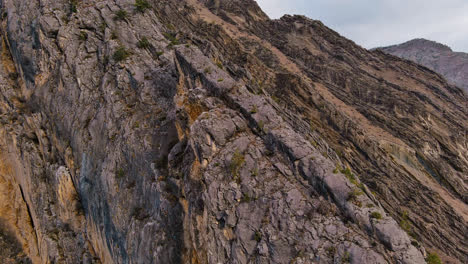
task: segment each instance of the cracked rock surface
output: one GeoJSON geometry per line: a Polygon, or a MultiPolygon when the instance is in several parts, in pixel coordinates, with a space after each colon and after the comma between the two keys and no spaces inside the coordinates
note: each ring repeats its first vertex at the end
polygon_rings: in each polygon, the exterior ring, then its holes
{"type": "Polygon", "coordinates": [[[366,51],[318,22],[301,16],[285,16],[278,20],[270,20],[252,0],[192,0],[138,1],[128,0],[52,1],[0,0],[1,13],[0,70],[0,242],[0,262],[5,263],[393,263],[424,263],[428,253],[437,253],[446,263],[463,263],[468,260],[467,227],[468,123],[467,96],[460,90],[425,68],[377,51],[366,51]]]}

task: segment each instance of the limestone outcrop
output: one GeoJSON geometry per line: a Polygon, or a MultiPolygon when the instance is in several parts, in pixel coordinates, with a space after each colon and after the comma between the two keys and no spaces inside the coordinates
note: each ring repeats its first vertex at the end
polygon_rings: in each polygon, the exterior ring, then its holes
{"type": "Polygon", "coordinates": [[[252,0],[193,0],[137,1],[129,0],[51,1],[1,0],[0,128],[0,246],[5,245],[0,257],[3,263],[423,263],[429,254],[437,253],[445,262],[464,263],[468,253],[467,235],[468,113],[466,93],[426,68],[378,51],[365,50],[316,21],[300,16],[285,16],[278,20],[270,20],[252,0]]]}

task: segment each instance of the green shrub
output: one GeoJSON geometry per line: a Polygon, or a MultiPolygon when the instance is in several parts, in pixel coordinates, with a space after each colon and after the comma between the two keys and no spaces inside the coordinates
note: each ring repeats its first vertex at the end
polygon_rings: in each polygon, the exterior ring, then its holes
{"type": "Polygon", "coordinates": [[[162,51],[158,51],[157,53],[156,51],[156,55],[159,59],[160,56],[164,54],[164,52],[162,51]]]}
{"type": "MultiPolygon", "coordinates": [[[[314,140],[312,140],[308,141],[312,144],[311,145],[315,146],[313,147],[318,147],[318,143],[314,140]]],[[[337,171],[336,173],[338,173],[337,171]]]]}
{"type": "Polygon", "coordinates": [[[141,49],[145,48],[149,48],[151,44],[150,44],[149,40],[145,37],[142,38],[142,39],[138,41],[137,46],[137,47],[141,49]]]}
{"type": "Polygon", "coordinates": [[[372,217],[370,218],[378,219],[376,220],[382,219],[382,215],[378,212],[374,211],[376,212],[372,212],[370,216],[372,217]]]}
{"type": "Polygon", "coordinates": [[[118,48],[117,49],[113,54],[113,58],[116,62],[120,62],[123,61],[129,57],[130,55],[130,53],[125,49],[126,48],[122,46],[118,48]]]}
{"type": "Polygon", "coordinates": [[[167,40],[172,41],[176,40],[176,34],[170,33],[171,32],[166,32],[162,34],[164,35],[164,36],[167,40]]]}
{"type": "Polygon", "coordinates": [[[256,105],[254,105],[250,111],[250,113],[254,114],[258,112],[258,109],[256,105]]]}
{"type": "Polygon", "coordinates": [[[402,214],[402,220],[400,222],[400,226],[403,230],[409,234],[411,233],[411,225],[409,221],[408,213],[405,210],[402,214]]]}
{"type": "Polygon", "coordinates": [[[258,169],[259,168],[255,168],[252,172],[251,170],[251,176],[254,177],[258,176],[258,172],[259,174],[258,169]]]}
{"type": "Polygon", "coordinates": [[[430,264],[442,264],[442,262],[438,255],[436,254],[438,253],[433,252],[431,253],[429,253],[426,259],[427,263],[430,264]]]}
{"type": "Polygon", "coordinates": [[[279,104],[280,103],[280,99],[274,95],[271,96],[271,97],[273,100],[274,101],[279,104]]]}
{"type": "Polygon", "coordinates": [[[244,163],[245,161],[245,159],[244,155],[237,150],[234,153],[229,166],[232,175],[236,180],[239,176],[239,171],[241,167],[244,163]]]}
{"type": "Polygon", "coordinates": [[[205,75],[206,74],[210,74],[212,71],[210,67],[206,67],[204,70],[205,75]]]}
{"type": "Polygon", "coordinates": [[[350,263],[351,259],[350,253],[348,252],[344,252],[344,253],[341,259],[341,263],[350,263]]]}
{"type": "Polygon", "coordinates": [[[116,12],[115,11],[115,15],[114,19],[117,20],[125,20],[128,16],[128,15],[127,11],[126,11],[122,9],[121,9],[116,12]]]}
{"type": "Polygon", "coordinates": [[[357,186],[359,185],[357,178],[352,172],[350,168],[345,168],[347,169],[343,169],[342,168],[341,173],[345,174],[345,175],[351,183],[357,186]]]}
{"type": "Polygon", "coordinates": [[[179,44],[179,40],[177,39],[177,35],[173,33],[171,33],[167,32],[163,34],[166,39],[170,41],[169,45],[167,46],[171,47],[175,45],[178,45],[179,44]]]}
{"type": "Polygon", "coordinates": [[[80,40],[82,41],[86,41],[88,39],[88,35],[85,31],[81,31],[79,37],[80,40]]]}
{"type": "Polygon", "coordinates": [[[145,0],[136,0],[134,5],[136,9],[138,12],[142,12],[142,14],[145,10],[150,8],[151,7],[149,3],[145,0]]]}
{"type": "Polygon", "coordinates": [[[264,124],[263,120],[261,120],[258,122],[258,126],[261,131],[264,131],[264,124]]]}
{"type": "Polygon", "coordinates": [[[249,195],[248,193],[243,193],[243,195],[241,199],[241,202],[245,203],[249,203],[252,199],[249,195]]]}
{"type": "Polygon", "coordinates": [[[76,0],[72,0],[69,2],[70,8],[70,12],[73,13],[77,13],[77,9],[78,1],[76,0]]]}
{"type": "Polygon", "coordinates": [[[356,202],[358,197],[358,196],[363,195],[363,192],[357,188],[354,188],[348,195],[347,200],[349,201],[356,202]]]}
{"type": "Polygon", "coordinates": [[[329,257],[333,257],[336,253],[336,247],[332,246],[328,246],[330,247],[325,248],[325,250],[327,254],[329,257]]]}
{"type": "Polygon", "coordinates": [[[107,27],[108,26],[106,22],[104,22],[99,25],[99,29],[104,32],[107,27]]]}
{"type": "Polygon", "coordinates": [[[223,69],[223,65],[221,61],[218,59],[216,59],[215,62],[218,68],[223,69]]]}
{"type": "Polygon", "coordinates": [[[254,240],[258,242],[260,242],[262,238],[262,234],[258,231],[256,231],[254,235],[254,240]]]}
{"type": "Polygon", "coordinates": [[[116,172],[116,178],[118,179],[122,179],[125,175],[125,173],[123,169],[121,168],[119,168],[116,172]]]}

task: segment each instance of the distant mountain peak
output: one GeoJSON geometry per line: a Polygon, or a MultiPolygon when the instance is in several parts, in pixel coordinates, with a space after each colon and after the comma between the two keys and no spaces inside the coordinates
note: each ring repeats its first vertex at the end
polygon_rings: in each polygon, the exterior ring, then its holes
{"type": "Polygon", "coordinates": [[[435,49],[440,51],[453,52],[453,50],[448,46],[444,44],[435,41],[429,40],[422,38],[418,38],[411,40],[396,46],[415,48],[430,48],[435,49]]]}
{"type": "Polygon", "coordinates": [[[455,52],[448,46],[437,42],[421,38],[414,39],[401,44],[385,47],[377,48],[385,52],[402,58],[407,59],[422,65],[442,75],[450,82],[467,91],[468,91],[468,53],[455,52]]]}

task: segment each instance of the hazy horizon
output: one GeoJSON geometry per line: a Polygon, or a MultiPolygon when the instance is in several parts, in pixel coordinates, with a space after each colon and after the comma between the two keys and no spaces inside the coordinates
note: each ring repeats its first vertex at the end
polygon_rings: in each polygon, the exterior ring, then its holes
{"type": "Polygon", "coordinates": [[[402,0],[357,0],[353,1],[343,0],[292,0],[288,1],[272,0],[256,0],[262,8],[271,18],[278,18],[286,14],[298,14],[305,15],[310,18],[320,20],[327,26],[360,45],[366,48],[373,48],[400,44],[416,38],[423,38],[447,45],[455,51],[468,52],[468,5],[468,1],[460,0],[448,0],[444,1],[428,0],[414,0],[410,2],[402,0]]]}

